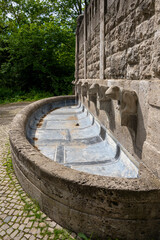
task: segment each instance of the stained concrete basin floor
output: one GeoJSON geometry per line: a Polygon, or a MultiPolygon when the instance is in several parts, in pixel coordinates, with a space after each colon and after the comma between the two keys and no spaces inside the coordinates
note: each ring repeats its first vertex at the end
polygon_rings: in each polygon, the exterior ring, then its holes
{"type": "Polygon", "coordinates": [[[61,106],[59,109],[55,104],[55,108],[46,115],[41,116],[39,123],[37,123],[37,116],[34,114],[31,118],[27,132],[27,136],[29,140],[35,147],[39,149],[41,153],[52,160],[71,168],[84,172],[97,175],[105,176],[129,178],[138,178],[138,168],[130,159],[129,155],[125,153],[120,144],[111,137],[105,128],[101,123],[97,121],[93,115],[80,103],[78,104],[61,106]],[[105,137],[102,137],[101,131],[105,133],[105,137]]]}

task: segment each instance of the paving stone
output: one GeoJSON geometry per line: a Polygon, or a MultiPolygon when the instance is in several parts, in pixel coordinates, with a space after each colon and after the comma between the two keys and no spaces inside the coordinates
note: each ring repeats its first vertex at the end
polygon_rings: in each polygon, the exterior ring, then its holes
{"type": "Polygon", "coordinates": [[[16,230],[9,236],[12,238],[13,238],[18,234],[18,230],[16,230]]]}
{"type": "Polygon", "coordinates": [[[0,235],[2,238],[5,234],[5,231],[3,229],[0,233],[0,235]]]}
{"type": "Polygon", "coordinates": [[[15,229],[18,229],[19,225],[20,224],[15,223],[12,227],[15,229]]]}
{"type": "Polygon", "coordinates": [[[4,222],[4,219],[8,216],[6,214],[2,214],[1,217],[3,220],[4,222]]]}
{"type": "Polygon", "coordinates": [[[14,215],[18,216],[19,215],[19,211],[17,209],[14,213],[14,215]]]}
{"type": "Polygon", "coordinates": [[[4,230],[6,230],[10,227],[9,226],[8,224],[4,224],[4,226],[3,224],[1,228],[4,230]]]}
{"type": "Polygon", "coordinates": [[[13,228],[9,228],[7,231],[7,235],[8,233],[9,235],[15,230],[13,228]]]}
{"type": "Polygon", "coordinates": [[[7,214],[9,211],[8,209],[3,212],[7,214]]]}
{"type": "Polygon", "coordinates": [[[29,240],[34,240],[37,239],[33,236],[31,236],[29,240]]]}
{"type": "Polygon", "coordinates": [[[12,216],[14,217],[10,220],[13,222],[18,218],[16,216],[12,216]]]}
{"type": "Polygon", "coordinates": [[[63,229],[60,225],[56,224],[56,229],[62,230],[63,229]]]}
{"type": "Polygon", "coordinates": [[[25,234],[25,237],[28,239],[30,239],[31,235],[29,234],[25,234]]]}
{"type": "Polygon", "coordinates": [[[22,217],[18,217],[16,220],[17,223],[20,223],[22,221],[22,217]]]}
{"type": "Polygon", "coordinates": [[[38,239],[42,239],[43,237],[39,234],[35,237],[38,239]]]}
{"type": "Polygon", "coordinates": [[[24,222],[24,224],[28,224],[28,223],[30,219],[28,218],[26,218],[24,222]]]}
{"type": "Polygon", "coordinates": [[[18,234],[15,238],[15,240],[21,239],[24,235],[24,234],[25,233],[22,232],[18,233],[18,234]]]}
{"type": "Polygon", "coordinates": [[[12,215],[13,214],[15,210],[13,209],[11,209],[9,213],[9,215],[12,215]]]}
{"type": "Polygon", "coordinates": [[[46,236],[42,239],[45,240],[49,239],[48,238],[48,236],[46,236]]]}
{"type": "Polygon", "coordinates": [[[10,236],[7,235],[3,237],[3,240],[11,240],[10,236]]]}
{"type": "Polygon", "coordinates": [[[44,228],[42,227],[46,227],[46,224],[43,222],[42,221],[39,225],[39,227],[44,228]]]}
{"type": "Polygon", "coordinates": [[[21,224],[23,225],[20,225],[18,229],[21,231],[25,228],[25,225],[21,224]]]}
{"type": "Polygon", "coordinates": [[[27,228],[31,228],[31,227],[33,223],[34,222],[29,222],[26,226],[27,228]]]}
{"type": "Polygon", "coordinates": [[[52,222],[48,222],[48,223],[51,228],[55,228],[56,224],[54,221],[50,221],[52,222]]]}
{"type": "MultiPolygon", "coordinates": [[[[47,224],[49,226],[47,230],[53,233],[55,227],[56,227],[56,223],[40,211],[43,221],[39,222],[39,218],[37,221],[35,215],[31,210],[28,217],[28,212],[24,211],[25,202],[21,200],[19,194],[24,197],[27,202],[32,204],[32,201],[28,197],[19,184],[17,179],[13,173],[11,174],[13,181],[9,178],[4,165],[3,164],[3,157],[5,158],[6,154],[8,151],[8,146],[4,144],[8,143],[8,132],[10,128],[10,125],[0,125],[0,183],[1,181],[0,188],[0,239],[5,240],[36,240],[40,239],[45,240],[53,240],[54,234],[50,237],[46,234],[45,236],[41,236],[41,228],[47,228],[47,224]],[[13,183],[14,180],[14,185],[13,183]]],[[[57,226],[59,229],[63,229],[58,225],[57,226]]]]}
{"type": "Polygon", "coordinates": [[[26,233],[27,233],[31,230],[29,228],[25,228],[23,231],[26,233]]]}
{"type": "Polygon", "coordinates": [[[48,231],[52,233],[54,232],[54,228],[50,228],[49,226],[48,231]]]}
{"type": "Polygon", "coordinates": [[[31,228],[30,231],[31,234],[35,235],[37,232],[37,228],[31,228]]]}
{"type": "Polygon", "coordinates": [[[38,227],[39,223],[38,222],[34,222],[33,226],[36,227],[38,227]]]}

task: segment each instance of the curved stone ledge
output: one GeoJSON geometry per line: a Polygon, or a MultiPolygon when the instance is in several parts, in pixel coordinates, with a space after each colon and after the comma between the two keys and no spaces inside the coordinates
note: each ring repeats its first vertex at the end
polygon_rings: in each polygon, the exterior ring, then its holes
{"type": "Polygon", "coordinates": [[[77,232],[83,232],[88,235],[92,234],[93,238],[106,239],[109,235],[113,238],[126,239],[159,239],[160,235],[160,187],[159,180],[140,162],[140,177],[136,179],[116,178],[99,176],[77,171],[66,167],[50,160],[44,156],[30,144],[26,137],[26,130],[28,122],[32,114],[48,105],[47,111],[50,111],[56,101],[74,100],[75,96],[61,96],[41,100],[31,104],[24,109],[14,118],[10,132],[10,143],[14,169],[18,179],[24,189],[30,196],[38,201],[42,210],[51,218],[64,227],[77,232]]]}

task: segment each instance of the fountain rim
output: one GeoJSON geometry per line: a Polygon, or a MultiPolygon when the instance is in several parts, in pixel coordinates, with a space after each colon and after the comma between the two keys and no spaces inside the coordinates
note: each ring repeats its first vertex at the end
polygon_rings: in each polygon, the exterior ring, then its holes
{"type": "Polygon", "coordinates": [[[42,154],[27,140],[26,135],[26,125],[28,121],[30,116],[38,109],[47,104],[62,100],[73,100],[77,97],[74,95],[67,96],[59,96],[48,98],[43,99],[30,104],[18,113],[13,120],[11,125],[11,129],[9,133],[9,138],[11,146],[19,156],[23,155],[28,163],[34,168],[38,169],[40,175],[47,175],[51,178],[53,177],[69,183],[72,182],[78,185],[82,185],[89,188],[94,187],[104,190],[131,191],[136,191],[140,192],[156,190],[160,189],[159,181],[149,169],[145,165],[142,161],[139,164],[139,178],[123,178],[103,176],[96,175],[83,172],[72,169],[55,162],[46,157],[42,154]]]}

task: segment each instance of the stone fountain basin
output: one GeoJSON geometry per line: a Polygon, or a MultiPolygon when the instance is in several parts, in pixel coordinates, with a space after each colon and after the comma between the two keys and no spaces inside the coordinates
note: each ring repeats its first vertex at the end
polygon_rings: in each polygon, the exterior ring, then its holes
{"type": "Polygon", "coordinates": [[[34,145],[41,153],[50,159],[64,165],[77,170],[103,176],[119,177],[134,178],[138,177],[138,164],[132,156],[127,153],[117,141],[109,133],[106,128],[99,123],[88,111],[81,103],[79,104],[74,100],[54,102],[53,108],[54,109],[47,114],[43,114],[48,110],[47,106],[42,111],[35,112],[30,119],[27,126],[27,137],[30,143],[34,145]]]}
{"type": "MultiPolygon", "coordinates": [[[[90,167],[92,174],[88,173],[80,167],[77,172],[77,164],[73,164],[73,151],[77,138],[73,139],[73,136],[81,137],[81,123],[85,123],[81,121],[86,113],[90,120],[92,120],[92,116],[84,110],[82,105],[72,107],[76,104],[75,96],[61,96],[41,100],[29,105],[18,114],[16,116],[13,121],[10,133],[10,143],[14,169],[18,179],[24,189],[30,196],[38,201],[42,210],[51,218],[64,227],[72,230],[76,232],[83,232],[88,235],[92,234],[94,238],[106,239],[109,235],[113,238],[126,239],[148,239],[155,237],[160,236],[159,228],[160,224],[160,203],[159,180],[145,166],[142,162],[139,165],[139,178],[135,163],[132,163],[136,174],[132,177],[130,172],[128,176],[124,175],[119,177],[115,173],[114,177],[108,176],[100,176],[98,171],[95,175],[90,167]],[[45,139],[47,128],[45,127],[55,114],[61,116],[67,133],[59,134],[51,134],[55,137],[54,141],[53,152],[49,153],[45,148],[45,145],[49,146],[45,139]],[[64,154],[64,148],[59,147],[59,155],[54,154],[54,146],[58,146],[62,139],[56,136],[64,136],[63,146],[72,148],[67,161],[62,156],[62,151],[64,154]],[[79,112],[82,114],[79,120],[80,125],[76,127],[77,121],[70,116],[68,111],[73,113],[73,109],[79,112]],[[70,127],[62,116],[64,115],[64,108],[67,112],[66,114],[70,119],[70,127]],[[66,136],[71,136],[73,141],[69,147],[66,136]],[[77,127],[79,128],[78,136],[73,130],[77,131],[77,127]],[[71,132],[68,135],[68,128],[71,132]],[[40,134],[41,130],[44,134],[40,134]]],[[[113,160],[116,156],[116,150],[118,146],[122,155],[124,155],[127,162],[129,156],[122,147],[97,121],[91,121],[91,124],[85,126],[92,127],[95,125],[101,139],[100,143],[104,143],[108,138],[111,143],[113,156],[110,160],[113,160]],[[107,134],[104,134],[105,130],[107,134]]],[[[50,129],[56,131],[61,130],[59,121],[55,118],[54,121],[57,122],[56,129],[50,129]]],[[[79,154],[83,154],[79,151],[75,155],[74,159],[76,160],[79,154]]],[[[97,161],[97,158],[91,159],[88,157],[87,161],[97,161]]],[[[85,136],[85,150],[88,143],[85,136]]],[[[95,136],[87,135],[92,138],[97,137],[97,131],[95,136]]],[[[96,130],[88,132],[91,134],[96,130]]],[[[50,124],[48,129],[52,128],[50,124]]],[[[88,124],[87,119],[85,124],[88,124]]],[[[99,143],[97,142],[90,145],[99,143]]],[[[82,133],[82,139],[84,140],[82,133]]]]}

